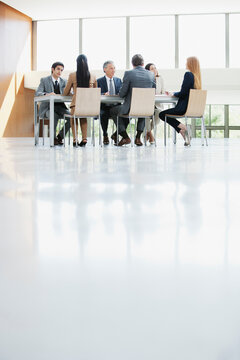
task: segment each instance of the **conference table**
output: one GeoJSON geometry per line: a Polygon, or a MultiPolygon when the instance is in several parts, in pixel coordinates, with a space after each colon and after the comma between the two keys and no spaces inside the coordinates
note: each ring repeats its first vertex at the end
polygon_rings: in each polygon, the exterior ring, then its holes
{"type": "MultiPolygon", "coordinates": [[[[45,95],[43,96],[38,96],[34,97],[34,127],[35,145],[39,144],[38,143],[38,127],[39,125],[37,120],[38,116],[38,103],[45,102],[49,102],[50,106],[49,124],[50,136],[50,146],[53,147],[54,145],[54,103],[61,103],[65,102],[68,103],[72,101],[72,96],[54,95],[45,95]]],[[[175,105],[178,99],[176,97],[165,95],[155,95],[155,104],[170,104],[175,105]]],[[[120,104],[123,103],[124,99],[118,96],[101,95],[101,103],[109,104],[118,103],[120,104]]]]}

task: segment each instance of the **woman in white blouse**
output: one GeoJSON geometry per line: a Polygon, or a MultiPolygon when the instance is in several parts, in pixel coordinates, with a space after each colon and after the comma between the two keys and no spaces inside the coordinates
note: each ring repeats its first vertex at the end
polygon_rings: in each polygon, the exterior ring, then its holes
{"type": "MultiPolygon", "coordinates": [[[[160,76],[156,67],[153,63],[148,63],[145,67],[145,69],[150,71],[154,73],[155,77],[156,85],[156,95],[163,94],[164,94],[165,90],[164,89],[164,85],[163,78],[160,76]]],[[[146,124],[147,136],[147,140],[149,140],[150,144],[153,144],[155,140],[151,130],[153,129],[154,125],[153,121],[147,120],[146,124]]],[[[154,117],[156,126],[160,121],[159,117],[159,113],[163,110],[163,106],[164,105],[160,104],[156,106],[155,105],[155,110],[154,117]]]]}

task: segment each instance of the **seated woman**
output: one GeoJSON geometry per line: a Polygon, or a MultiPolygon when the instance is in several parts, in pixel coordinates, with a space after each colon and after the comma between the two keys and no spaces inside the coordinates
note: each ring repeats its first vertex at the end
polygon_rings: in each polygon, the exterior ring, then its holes
{"type": "MultiPolygon", "coordinates": [[[[145,67],[145,69],[150,71],[154,73],[155,77],[156,85],[156,95],[164,94],[164,85],[163,78],[160,76],[156,67],[153,63],[148,63],[145,67]]],[[[147,119],[146,123],[147,139],[148,141],[149,139],[150,144],[153,144],[155,141],[151,130],[153,129],[154,125],[153,121],[147,119]]],[[[156,106],[155,105],[155,110],[154,115],[155,125],[156,125],[160,122],[159,117],[159,113],[163,110],[163,106],[164,105],[160,104],[156,106]]]]}
{"type": "MultiPolygon", "coordinates": [[[[97,87],[97,81],[95,76],[91,75],[89,71],[87,59],[85,55],[79,55],[76,60],[77,62],[77,71],[73,73],[70,73],[67,84],[64,90],[63,95],[67,96],[70,95],[71,90],[73,87],[73,96],[72,101],[70,106],[71,110],[71,115],[73,115],[75,110],[76,92],[77,87],[88,88],[93,88],[97,87]]],[[[87,143],[87,120],[87,118],[80,119],[81,130],[82,132],[82,141],[77,145],[81,146],[85,146],[87,143]]],[[[74,127],[73,123],[73,119],[71,119],[71,123],[73,135],[73,146],[76,146],[76,136],[74,127]]],[[[76,131],[78,131],[78,126],[76,126],[76,131]]]]}
{"type": "MultiPolygon", "coordinates": [[[[195,57],[188,57],[186,63],[186,69],[190,71],[185,72],[184,78],[180,92],[176,92],[172,94],[168,92],[166,92],[167,95],[171,95],[179,98],[177,105],[173,108],[162,111],[159,115],[160,119],[165,120],[165,114],[174,115],[184,115],[187,109],[190,89],[201,89],[201,76],[199,60],[195,57]]],[[[190,138],[188,135],[186,126],[178,121],[176,118],[167,117],[166,121],[170,125],[179,133],[181,134],[185,142],[184,145],[190,145],[190,138]]]]}

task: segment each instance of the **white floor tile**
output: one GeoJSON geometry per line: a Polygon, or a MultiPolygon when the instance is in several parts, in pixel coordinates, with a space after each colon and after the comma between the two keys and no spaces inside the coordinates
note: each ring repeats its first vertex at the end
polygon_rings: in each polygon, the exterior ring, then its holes
{"type": "Polygon", "coordinates": [[[0,144],[0,360],[202,360],[234,360],[240,358],[240,242],[239,219],[240,189],[240,140],[210,140],[210,147],[202,147],[198,139],[188,149],[180,141],[175,147],[170,141],[166,149],[162,145],[137,148],[93,147],[88,145],[85,149],[34,147],[32,139],[3,139],[0,144]]]}

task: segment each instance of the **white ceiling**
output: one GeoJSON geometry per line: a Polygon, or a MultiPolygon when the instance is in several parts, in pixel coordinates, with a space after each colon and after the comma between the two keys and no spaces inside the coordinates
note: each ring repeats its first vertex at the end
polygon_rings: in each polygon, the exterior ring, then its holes
{"type": "Polygon", "coordinates": [[[168,14],[208,13],[225,12],[240,12],[240,0],[164,0],[102,0],[48,0],[13,0],[4,2],[29,16],[34,20],[61,19],[112,16],[141,15],[168,14]]]}

